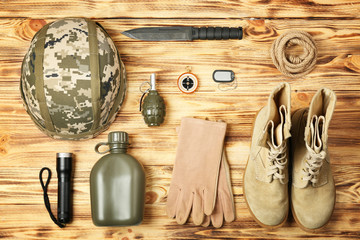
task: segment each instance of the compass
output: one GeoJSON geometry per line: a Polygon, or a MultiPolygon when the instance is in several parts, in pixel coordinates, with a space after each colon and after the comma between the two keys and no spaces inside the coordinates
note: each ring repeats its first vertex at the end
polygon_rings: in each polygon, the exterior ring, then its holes
{"type": "Polygon", "coordinates": [[[198,87],[199,83],[198,79],[194,74],[190,72],[187,72],[180,75],[177,82],[178,88],[184,93],[190,94],[191,93],[195,92],[198,87]]]}

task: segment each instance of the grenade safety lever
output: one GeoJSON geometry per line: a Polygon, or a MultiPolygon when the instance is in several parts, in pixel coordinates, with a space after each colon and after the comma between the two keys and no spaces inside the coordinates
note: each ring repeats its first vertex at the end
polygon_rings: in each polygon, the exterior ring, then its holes
{"type": "Polygon", "coordinates": [[[140,87],[140,92],[141,90],[141,86],[146,83],[150,85],[150,88],[145,91],[142,96],[140,100],[140,111],[141,111],[144,118],[145,123],[149,126],[159,126],[160,124],[164,122],[164,118],[166,113],[165,109],[165,104],[163,99],[159,94],[156,89],[156,75],[154,72],[150,77],[150,82],[144,82],[140,87]]]}

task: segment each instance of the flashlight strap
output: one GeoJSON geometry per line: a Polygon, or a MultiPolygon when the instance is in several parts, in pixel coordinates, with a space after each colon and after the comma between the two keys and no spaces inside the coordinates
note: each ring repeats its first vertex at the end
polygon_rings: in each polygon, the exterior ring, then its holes
{"type": "Polygon", "coordinates": [[[61,228],[64,228],[65,226],[65,225],[59,222],[55,217],[51,211],[51,207],[49,199],[47,192],[51,177],[51,171],[49,168],[45,167],[41,169],[39,175],[40,182],[43,190],[44,203],[47,210],[53,222],[61,228]],[[44,184],[42,175],[45,170],[49,171],[48,172],[48,177],[45,184],[44,184]]]}

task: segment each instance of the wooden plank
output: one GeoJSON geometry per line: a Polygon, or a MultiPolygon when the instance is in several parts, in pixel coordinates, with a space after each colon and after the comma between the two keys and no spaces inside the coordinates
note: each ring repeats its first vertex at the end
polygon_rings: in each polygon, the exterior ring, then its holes
{"type": "Polygon", "coordinates": [[[122,1],[100,0],[95,2],[83,0],[59,0],[50,4],[48,0],[39,0],[35,2],[24,0],[18,0],[14,1],[4,1],[1,8],[0,17],[5,17],[9,18],[18,17],[25,17],[40,18],[50,16],[58,18],[72,16],[80,16],[92,18],[165,18],[171,19],[176,18],[182,19],[185,18],[223,18],[221,19],[230,18],[359,18],[360,5],[358,0],[335,0],[329,1],[323,0],[305,1],[294,1],[278,0],[256,1],[249,0],[237,1],[228,0],[210,1],[198,0],[188,1],[184,0],[176,1],[159,0],[151,1],[122,1]]]}
{"type": "MultiPolygon", "coordinates": [[[[2,198],[0,205],[25,204],[43,205],[42,190],[39,182],[38,175],[41,167],[4,167],[2,172],[0,172],[0,183],[3,187],[0,191],[2,198]],[[26,201],[29,197],[33,198],[30,204],[26,201]]],[[[359,203],[360,199],[360,166],[342,165],[333,160],[332,165],[332,170],[336,184],[337,198],[337,203],[359,203]]],[[[166,204],[167,191],[171,182],[172,172],[172,165],[152,165],[146,164],[145,167],[147,177],[146,180],[146,199],[147,204],[162,205],[166,204]]],[[[80,205],[89,203],[89,178],[93,160],[86,166],[79,162],[75,162],[74,183],[74,202],[80,205]]],[[[231,164],[231,176],[235,203],[244,203],[242,185],[243,187],[243,180],[244,164],[231,164]]],[[[55,168],[55,160],[46,164],[49,168],[53,169],[54,173],[52,181],[49,187],[49,196],[56,202],[56,196],[57,190],[55,168]]]]}
{"type": "MultiPolygon", "coordinates": [[[[360,90],[360,81],[357,77],[360,71],[353,65],[359,65],[360,60],[349,56],[360,56],[360,50],[358,44],[360,37],[360,28],[357,20],[340,20],[335,22],[331,20],[312,21],[308,20],[278,20],[268,21],[208,20],[207,24],[222,26],[244,26],[246,33],[245,39],[238,41],[205,41],[183,42],[146,42],[133,40],[122,35],[120,31],[145,26],[165,26],[169,24],[164,20],[151,21],[147,20],[119,20],[110,19],[98,21],[107,29],[117,45],[127,69],[129,81],[137,83],[129,86],[129,91],[136,91],[141,82],[146,81],[149,77],[149,72],[157,72],[160,83],[158,88],[173,93],[178,93],[175,83],[179,75],[184,72],[187,65],[191,66],[194,72],[200,79],[199,92],[218,92],[217,86],[211,79],[212,72],[217,69],[233,69],[239,82],[237,91],[247,92],[247,86],[259,81],[254,90],[258,92],[268,92],[274,81],[289,81],[294,90],[315,90],[317,86],[337,86],[337,90],[360,90]],[[307,26],[307,31],[313,34],[318,46],[318,64],[312,73],[299,80],[295,80],[285,77],[275,68],[270,57],[270,46],[276,37],[287,30],[295,28],[303,29],[303,26],[307,26]]],[[[20,71],[20,65],[29,45],[31,38],[42,25],[52,20],[0,20],[1,25],[5,25],[0,31],[0,52],[0,77],[4,80],[0,83],[1,89],[7,89],[11,81],[18,82],[20,71]]],[[[201,25],[201,20],[175,20],[174,25],[201,25]]]]}
{"type": "Polygon", "coordinates": [[[86,239],[129,239],[227,239],[236,239],[240,238],[251,239],[268,239],[272,238],[281,239],[313,239],[311,238],[321,239],[358,239],[360,235],[359,231],[360,227],[359,217],[355,215],[347,215],[346,213],[354,211],[360,207],[359,203],[343,203],[337,204],[332,218],[327,227],[320,233],[316,234],[306,233],[301,230],[290,216],[284,227],[270,231],[259,227],[251,217],[244,203],[236,204],[237,210],[237,220],[218,229],[212,227],[206,228],[194,226],[191,222],[181,226],[176,224],[175,220],[170,219],[164,214],[165,210],[165,205],[146,205],[146,209],[144,221],[141,225],[128,227],[95,227],[92,223],[89,208],[89,203],[76,205],[76,213],[81,218],[75,218],[73,222],[66,228],[60,230],[56,225],[52,223],[43,205],[14,205],[10,208],[6,208],[0,205],[0,210],[5,213],[0,226],[0,237],[8,239],[71,239],[77,238],[86,239]],[[25,221],[25,219],[31,219],[31,221],[25,221]],[[19,216],[19,212],[24,213],[19,216]]]}
{"type": "MultiPolygon", "coordinates": [[[[127,99],[111,128],[95,139],[74,143],[70,141],[59,141],[50,139],[38,130],[23,108],[16,85],[15,90],[7,91],[7,96],[12,96],[17,100],[10,100],[0,105],[0,131],[4,144],[0,146],[0,154],[6,159],[12,159],[6,162],[6,166],[28,166],[26,159],[30,158],[34,164],[41,164],[54,158],[54,152],[78,152],[79,162],[89,163],[88,158],[92,159],[90,166],[100,157],[92,150],[96,143],[106,140],[108,132],[116,130],[126,130],[130,135],[132,143],[130,153],[146,164],[169,164],[173,163],[177,139],[175,128],[180,124],[180,119],[187,116],[208,117],[215,120],[224,119],[228,124],[226,143],[230,164],[245,164],[248,156],[250,139],[252,134],[251,129],[255,113],[266,103],[268,93],[264,94],[238,92],[225,94],[221,92],[213,93],[197,93],[191,97],[184,94],[170,94],[162,92],[168,107],[166,119],[164,125],[156,130],[157,138],[153,139],[154,129],[146,126],[141,115],[137,110],[141,93],[128,91],[127,99]],[[173,106],[174,102],[182,106],[180,107],[173,106]],[[84,152],[86,158],[81,157],[84,152]],[[26,145],[26,151],[22,150],[26,145]]],[[[357,91],[339,91],[337,107],[330,127],[329,146],[331,155],[335,162],[343,164],[357,164],[360,152],[352,150],[360,143],[359,132],[353,129],[360,129],[360,124],[358,120],[360,103],[357,91]]],[[[308,106],[314,92],[299,92],[293,94],[293,110],[308,106]]],[[[130,80],[128,85],[133,86],[130,80]]],[[[133,89],[137,89],[134,85],[133,89]]]]}

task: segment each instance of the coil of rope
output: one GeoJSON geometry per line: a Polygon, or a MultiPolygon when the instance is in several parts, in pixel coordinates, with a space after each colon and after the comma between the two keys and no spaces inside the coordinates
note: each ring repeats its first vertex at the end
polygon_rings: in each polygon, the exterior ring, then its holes
{"type": "Polygon", "coordinates": [[[313,70],[315,66],[317,57],[317,50],[316,45],[311,35],[305,31],[297,30],[291,30],[284,33],[277,38],[273,43],[271,49],[271,57],[274,63],[278,70],[288,77],[297,78],[301,77],[307,74],[313,70]],[[287,49],[295,45],[299,45],[303,47],[303,53],[299,55],[291,55],[286,53],[287,49]]]}

